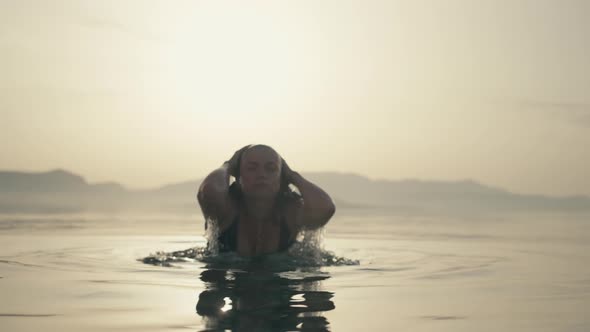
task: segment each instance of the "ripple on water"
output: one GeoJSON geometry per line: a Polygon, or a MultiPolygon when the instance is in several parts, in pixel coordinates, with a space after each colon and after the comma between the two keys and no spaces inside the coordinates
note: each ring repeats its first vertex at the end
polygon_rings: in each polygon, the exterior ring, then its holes
{"type": "MultiPolygon", "coordinates": [[[[159,251],[146,257],[139,259],[142,263],[168,267],[173,267],[175,263],[185,263],[198,262],[214,264],[220,267],[235,268],[251,267],[254,265],[267,268],[272,271],[285,271],[299,268],[312,267],[339,266],[360,265],[358,260],[341,257],[330,251],[325,250],[321,247],[323,235],[321,231],[308,231],[302,233],[288,251],[250,258],[242,257],[234,253],[219,253],[216,241],[208,241],[208,246],[202,247],[192,247],[187,249],[170,252],[159,251]]],[[[216,235],[215,231],[209,230],[208,238],[216,239],[216,235]]]]}
{"type": "Polygon", "coordinates": [[[170,267],[178,267],[184,264],[197,263],[203,267],[200,277],[205,289],[200,292],[195,308],[197,314],[202,317],[207,330],[229,330],[240,326],[245,330],[312,330],[323,331],[328,330],[329,322],[321,313],[335,309],[333,299],[334,293],[324,289],[322,281],[330,278],[330,274],[321,268],[326,266],[359,265],[359,261],[338,256],[331,252],[320,248],[321,238],[315,233],[301,238],[286,252],[250,258],[242,257],[234,253],[219,253],[215,244],[210,242],[208,247],[193,247],[183,250],[168,252],[160,251],[138,260],[146,264],[170,267]]]}
{"type": "Polygon", "coordinates": [[[309,267],[340,266],[359,265],[360,261],[338,256],[332,252],[321,249],[311,250],[297,243],[286,253],[278,253],[251,258],[242,257],[234,253],[220,253],[216,254],[212,252],[206,247],[194,247],[183,250],[168,252],[160,251],[138,260],[146,264],[169,267],[178,266],[174,263],[186,263],[199,262],[213,264],[221,267],[234,268],[246,267],[258,263],[260,267],[264,266],[272,270],[286,270],[309,267]]]}

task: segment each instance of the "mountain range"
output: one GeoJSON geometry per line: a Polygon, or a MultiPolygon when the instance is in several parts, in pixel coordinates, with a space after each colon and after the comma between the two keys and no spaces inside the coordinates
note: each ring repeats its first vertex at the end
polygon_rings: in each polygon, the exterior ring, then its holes
{"type": "MultiPolygon", "coordinates": [[[[585,213],[590,212],[590,198],[585,196],[553,197],[549,196],[516,194],[503,189],[487,186],[471,180],[453,181],[399,180],[373,180],[357,174],[330,172],[302,172],[303,176],[328,192],[336,203],[337,211],[341,213],[432,214],[456,214],[467,213],[472,214],[502,212],[552,212],[585,213]]],[[[133,211],[137,212],[200,213],[196,198],[196,192],[202,179],[180,182],[146,190],[130,190],[115,182],[89,183],[81,176],[65,170],[57,170],[37,173],[9,171],[0,171],[0,213],[45,213],[107,212],[111,213],[133,211]]]]}

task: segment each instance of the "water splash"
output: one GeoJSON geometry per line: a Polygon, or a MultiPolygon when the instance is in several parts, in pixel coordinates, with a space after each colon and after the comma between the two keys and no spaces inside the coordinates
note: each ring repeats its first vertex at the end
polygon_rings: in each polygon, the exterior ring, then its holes
{"type": "Polygon", "coordinates": [[[206,227],[205,237],[207,241],[207,251],[211,254],[216,256],[219,252],[219,244],[218,240],[219,234],[219,229],[217,220],[211,218],[207,218],[205,222],[206,227]]]}
{"type": "Polygon", "coordinates": [[[138,260],[147,264],[169,267],[175,267],[174,263],[189,263],[200,262],[215,265],[221,267],[245,268],[253,265],[278,271],[309,267],[359,265],[360,261],[338,256],[334,253],[323,249],[324,230],[305,230],[300,233],[297,240],[287,252],[277,253],[249,258],[240,256],[235,253],[219,253],[218,248],[215,223],[209,225],[206,236],[208,240],[206,247],[197,247],[171,252],[160,251],[138,260]]]}

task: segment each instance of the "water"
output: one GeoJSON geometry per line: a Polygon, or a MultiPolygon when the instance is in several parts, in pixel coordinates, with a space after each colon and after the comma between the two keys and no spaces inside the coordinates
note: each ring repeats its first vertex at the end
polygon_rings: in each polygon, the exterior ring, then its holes
{"type": "Polygon", "coordinates": [[[228,268],[249,270],[253,267],[267,271],[279,272],[295,270],[302,268],[353,265],[360,265],[359,260],[339,257],[332,252],[323,249],[323,229],[315,230],[302,230],[297,239],[286,252],[272,254],[250,258],[242,257],[234,253],[218,253],[217,230],[210,231],[214,227],[210,227],[205,236],[207,242],[206,246],[191,248],[169,252],[160,251],[138,260],[146,264],[169,267],[178,266],[173,264],[190,262],[191,263],[198,262],[207,263],[218,268],[228,268]]]}
{"type": "Polygon", "coordinates": [[[205,284],[205,289],[200,293],[195,312],[203,317],[203,323],[206,329],[223,330],[307,331],[312,330],[321,331],[328,330],[329,322],[320,314],[335,309],[332,292],[321,290],[321,281],[328,279],[331,274],[321,271],[322,267],[359,265],[360,261],[337,256],[332,252],[323,249],[323,230],[303,231],[287,252],[251,258],[241,257],[234,253],[218,253],[216,240],[218,232],[210,226],[206,235],[207,245],[170,252],[159,252],[138,260],[146,264],[169,267],[180,267],[184,264],[202,263],[203,269],[199,278],[205,284]]]}
{"type": "Polygon", "coordinates": [[[274,331],[383,331],[400,330],[423,331],[590,331],[590,279],[590,219],[561,216],[521,216],[499,218],[429,218],[389,216],[336,216],[327,227],[322,249],[316,246],[315,256],[301,248],[290,253],[261,260],[246,260],[236,256],[211,255],[205,251],[206,242],[202,235],[202,225],[192,217],[78,216],[49,217],[45,216],[25,217],[5,216],[0,219],[0,325],[3,331],[37,331],[41,325],[45,331],[99,331],[110,330],[139,331],[269,330],[274,331]],[[158,261],[144,262],[145,257],[158,257],[158,261]]]}

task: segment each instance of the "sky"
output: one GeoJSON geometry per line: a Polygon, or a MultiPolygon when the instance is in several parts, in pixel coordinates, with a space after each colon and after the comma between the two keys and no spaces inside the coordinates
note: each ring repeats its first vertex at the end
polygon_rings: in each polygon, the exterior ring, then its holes
{"type": "Polygon", "coordinates": [[[131,188],[147,188],[178,181],[201,178],[230,158],[234,151],[247,144],[260,143],[274,147],[296,171],[334,171],[361,174],[373,179],[474,180],[516,192],[555,195],[590,194],[590,1],[433,1],[54,1],[0,0],[0,170],[44,171],[60,167],[82,175],[90,182],[117,181],[131,188]]]}

